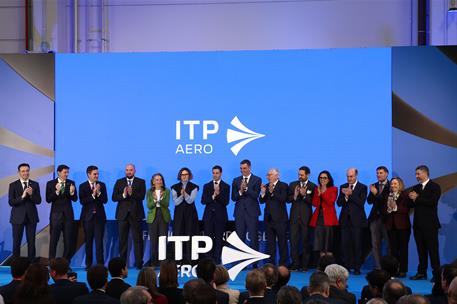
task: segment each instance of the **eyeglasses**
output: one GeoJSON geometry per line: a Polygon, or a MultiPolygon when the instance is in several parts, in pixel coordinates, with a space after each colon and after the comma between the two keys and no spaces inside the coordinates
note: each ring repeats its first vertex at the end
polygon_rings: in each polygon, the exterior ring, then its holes
{"type": "Polygon", "coordinates": [[[188,173],[182,173],[181,176],[188,176],[190,174],[188,173]]]}
{"type": "Polygon", "coordinates": [[[328,177],[324,176],[320,177],[318,178],[320,179],[328,179],[328,177]]]}

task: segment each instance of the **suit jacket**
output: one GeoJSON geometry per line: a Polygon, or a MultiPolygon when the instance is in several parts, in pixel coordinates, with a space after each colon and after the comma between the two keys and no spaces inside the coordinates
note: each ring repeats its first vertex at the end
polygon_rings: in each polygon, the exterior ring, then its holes
{"type": "Polygon", "coordinates": [[[320,209],[319,207],[322,206],[323,216],[325,226],[334,226],[338,225],[338,221],[336,213],[335,202],[337,198],[337,194],[338,190],[337,187],[329,187],[326,191],[319,196],[317,188],[314,193],[313,202],[314,207],[316,207],[310,222],[310,226],[314,227],[317,225],[320,209]]]}
{"type": "Polygon", "coordinates": [[[108,200],[106,187],[103,182],[95,182],[100,185],[100,195],[93,197],[91,187],[89,181],[87,181],[79,185],[79,192],[80,202],[83,207],[82,207],[80,219],[84,221],[90,221],[94,216],[101,220],[106,221],[106,215],[104,207],[108,200]],[[93,212],[95,209],[95,213],[93,212]]]}
{"type": "Polygon", "coordinates": [[[229,304],[229,295],[226,293],[222,291],[215,289],[214,288],[215,292],[217,301],[218,304],[229,304]]]}
{"type": "Polygon", "coordinates": [[[248,182],[248,186],[247,191],[240,195],[239,192],[243,178],[243,176],[239,176],[233,180],[232,185],[231,199],[235,202],[235,208],[234,213],[235,219],[239,217],[238,215],[247,212],[248,216],[258,218],[261,212],[260,213],[259,199],[258,201],[261,185],[261,179],[253,174],[251,176],[248,182]]]}
{"type": "Polygon", "coordinates": [[[171,288],[159,287],[158,289],[159,293],[160,293],[166,296],[169,304],[183,304],[185,303],[184,300],[182,293],[182,289],[178,288],[171,288]]]}
{"type": "Polygon", "coordinates": [[[72,205],[72,201],[75,202],[77,201],[77,192],[75,183],[71,180],[67,179],[65,183],[65,188],[63,193],[56,194],[56,185],[58,182],[57,178],[47,182],[46,189],[46,201],[52,204],[51,208],[50,217],[50,222],[57,222],[63,217],[68,220],[74,220],[74,214],[72,205]],[[73,195],[70,194],[70,185],[75,185],[75,191],[73,195]]]}
{"type": "Polygon", "coordinates": [[[227,209],[226,206],[228,205],[230,197],[230,186],[226,183],[220,179],[219,186],[219,195],[214,198],[213,200],[212,196],[214,192],[214,181],[210,181],[204,185],[203,190],[201,203],[206,206],[205,208],[202,220],[205,221],[209,220],[209,218],[213,216],[213,211],[215,214],[217,219],[219,219],[222,221],[227,221],[228,219],[227,209]]]}
{"type": "Polygon", "coordinates": [[[379,192],[380,183],[378,182],[377,181],[374,185],[378,190],[378,192],[375,196],[368,188],[369,194],[367,200],[368,204],[372,204],[373,206],[371,210],[368,218],[368,222],[376,221],[379,217],[383,217],[383,210],[384,206],[386,206],[387,201],[390,191],[390,185],[389,181],[387,181],[383,188],[382,192],[379,192]]]}
{"type": "Polygon", "coordinates": [[[292,204],[290,212],[290,221],[293,222],[297,221],[300,218],[305,218],[309,220],[311,218],[312,210],[312,201],[316,188],[315,184],[308,180],[307,185],[307,192],[305,196],[299,194],[295,200],[294,195],[295,189],[300,183],[300,181],[295,181],[290,183],[288,191],[288,202],[292,204]]]}
{"type": "Polygon", "coordinates": [[[39,220],[36,205],[41,203],[41,199],[40,190],[39,184],[35,181],[29,180],[29,185],[33,190],[31,196],[27,195],[23,200],[22,197],[23,191],[23,186],[20,179],[19,179],[14,182],[10,183],[8,193],[9,197],[8,204],[12,207],[10,217],[10,223],[15,224],[23,224],[26,218],[32,223],[36,223],[40,221],[39,220]]]}
{"type": "MultiPolygon", "coordinates": [[[[146,196],[148,212],[146,223],[153,223],[154,220],[157,212],[156,202],[154,202],[154,195],[156,195],[152,192],[156,190],[149,189],[147,192],[146,196]]],[[[163,195],[163,199],[159,201],[160,207],[161,212],[164,220],[166,223],[170,223],[171,217],[169,209],[170,195],[170,191],[169,189],[165,189],[163,195]]]]}
{"type": "Polygon", "coordinates": [[[87,295],[89,291],[85,283],[77,282],[72,282],[68,280],[62,279],[64,280],[57,280],[54,284],[50,285],[50,291],[56,304],[64,304],[71,303],[75,298],[80,296],[87,295]]]}
{"type": "Polygon", "coordinates": [[[95,290],[90,293],[91,294],[80,296],[74,299],[72,303],[75,304],[118,304],[121,302],[117,299],[113,298],[106,294],[102,291],[98,290],[95,290]]]}
{"type": "Polygon", "coordinates": [[[120,299],[121,294],[130,287],[132,286],[127,283],[126,283],[121,279],[115,278],[110,280],[107,286],[106,290],[106,294],[113,298],[118,299],[120,299]]]}
{"type": "MultiPolygon", "coordinates": [[[[263,297],[248,297],[245,301],[244,303],[247,304],[269,304],[271,303],[267,303],[265,298],[263,297]]],[[[238,302],[242,304],[244,302],[238,302]]]]}
{"type": "Polygon", "coordinates": [[[338,206],[342,207],[340,214],[339,221],[342,228],[348,225],[350,220],[354,227],[367,227],[367,219],[364,207],[367,195],[367,186],[363,184],[358,180],[352,193],[349,197],[347,202],[345,199],[345,194],[341,190],[349,186],[348,182],[340,186],[340,191],[337,203],[338,206]]]}
{"type": "Polygon", "coordinates": [[[126,177],[116,180],[112,196],[112,201],[117,202],[116,212],[115,216],[117,220],[125,220],[130,212],[132,217],[138,220],[141,220],[145,218],[143,203],[145,197],[146,189],[145,180],[137,177],[134,177],[132,185],[132,195],[125,198],[124,199],[123,194],[124,188],[128,186],[126,177]]]}
{"type": "Polygon", "coordinates": [[[3,298],[5,304],[13,304],[14,299],[17,289],[21,283],[21,281],[19,280],[12,280],[11,282],[5,285],[0,287],[0,294],[3,298]]]}
{"type": "Polygon", "coordinates": [[[411,227],[409,213],[410,208],[409,207],[409,201],[408,194],[404,191],[400,193],[400,194],[396,201],[397,207],[397,211],[389,213],[387,211],[387,201],[384,205],[382,211],[384,215],[385,219],[385,225],[388,230],[390,230],[394,228],[398,230],[399,229],[403,230],[406,229],[410,229],[411,227]]]}
{"type": "Polygon", "coordinates": [[[430,179],[423,190],[421,183],[414,186],[412,190],[419,194],[415,202],[409,199],[409,204],[411,208],[414,208],[414,214],[413,227],[418,227],[439,229],[441,227],[438,216],[438,202],[441,195],[441,189],[439,185],[430,179]]]}
{"type": "Polygon", "coordinates": [[[286,204],[288,197],[288,185],[285,183],[278,180],[271,194],[268,190],[270,183],[266,184],[267,189],[264,196],[260,196],[260,201],[262,204],[265,203],[264,216],[264,221],[287,222],[288,218],[286,204]]]}
{"type": "Polygon", "coordinates": [[[341,290],[333,286],[330,286],[330,293],[329,297],[330,299],[337,300],[343,303],[348,304],[356,304],[356,296],[346,290],[341,290]]]}
{"type": "Polygon", "coordinates": [[[345,304],[339,300],[329,298],[325,298],[325,297],[319,294],[314,294],[312,295],[307,297],[303,299],[303,303],[305,304],[309,302],[317,300],[323,302],[323,303],[334,304],[345,304]]]}

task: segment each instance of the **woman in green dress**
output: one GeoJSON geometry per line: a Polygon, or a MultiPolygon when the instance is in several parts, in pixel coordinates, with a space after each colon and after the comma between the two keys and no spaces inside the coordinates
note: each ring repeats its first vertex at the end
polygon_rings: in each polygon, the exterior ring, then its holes
{"type": "Polygon", "coordinates": [[[151,266],[159,266],[158,257],[158,244],[159,236],[168,236],[168,228],[170,221],[169,200],[170,202],[170,190],[166,188],[164,179],[162,174],[156,172],[151,179],[151,187],[147,192],[146,199],[147,197],[147,203],[148,213],[146,222],[148,223],[150,242],[150,260],[151,266]]]}

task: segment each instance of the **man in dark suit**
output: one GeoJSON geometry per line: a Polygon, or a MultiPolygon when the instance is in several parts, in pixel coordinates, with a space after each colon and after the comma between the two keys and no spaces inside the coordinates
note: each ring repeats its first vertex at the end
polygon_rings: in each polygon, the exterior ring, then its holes
{"type": "Polygon", "coordinates": [[[63,258],[57,258],[50,261],[50,275],[53,279],[55,283],[50,286],[50,291],[56,304],[64,304],[71,303],[76,297],[88,294],[89,292],[87,287],[85,283],[78,282],[74,281],[70,281],[68,277],[69,265],[68,261],[63,258]]]}
{"type": "Polygon", "coordinates": [[[308,239],[309,235],[309,223],[312,213],[312,200],[316,186],[315,184],[309,181],[310,169],[306,166],[301,166],[298,171],[298,180],[291,183],[290,182],[288,194],[288,202],[292,204],[290,215],[290,240],[292,264],[291,265],[291,270],[307,270],[308,263],[309,261],[310,251],[308,239]],[[300,249],[300,244],[302,244],[302,253],[301,260],[299,255],[300,249]]]}
{"type": "Polygon", "coordinates": [[[433,279],[440,280],[440,262],[439,253],[438,232],[441,227],[438,216],[438,204],[441,194],[441,190],[440,186],[429,178],[429,169],[426,165],[421,165],[416,168],[416,178],[419,184],[415,185],[409,195],[410,203],[410,207],[414,209],[413,231],[419,258],[419,263],[416,275],[410,278],[413,280],[427,279],[428,257],[429,255],[433,271],[433,279]]]}
{"type": "Polygon", "coordinates": [[[266,229],[266,236],[268,249],[268,253],[270,256],[270,261],[272,264],[276,264],[276,239],[278,239],[280,257],[279,262],[280,265],[287,265],[288,255],[286,234],[288,217],[287,212],[286,203],[288,196],[288,186],[286,183],[279,181],[279,171],[276,169],[270,169],[267,175],[268,185],[261,185],[260,203],[265,203],[264,216],[264,221],[266,229]]]}
{"type": "Polygon", "coordinates": [[[106,294],[105,290],[107,285],[108,272],[106,268],[102,265],[93,265],[87,272],[87,279],[88,283],[92,290],[90,294],[77,297],[73,300],[73,304],[118,304],[120,303],[118,299],[113,298],[106,294]]]}
{"type": "Polygon", "coordinates": [[[368,218],[368,222],[371,234],[372,253],[374,258],[376,269],[381,269],[380,262],[382,254],[382,240],[388,241],[387,232],[383,219],[382,212],[382,208],[386,205],[390,190],[390,185],[388,179],[389,170],[384,166],[379,166],[376,170],[377,182],[370,185],[370,192],[367,199],[368,204],[372,204],[373,205],[368,218]]]}
{"type": "Polygon", "coordinates": [[[235,202],[235,209],[234,213],[236,232],[240,239],[246,242],[246,232],[248,232],[251,243],[250,247],[255,250],[258,250],[259,246],[258,239],[258,219],[260,212],[259,199],[258,201],[261,185],[261,179],[253,174],[251,172],[251,162],[248,160],[243,160],[240,164],[240,170],[242,175],[233,180],[232,185],[231,199],[235,202]]]}
{"type": "Polygon", "coordinates": [[[329,298],[330,290],[330,281],[328,276],[324,272],[320,271],[316,271],[309,277],[309,284],[307,288],[308,294],[307,296],[303,298],[303,303],[306,303],[315,301],[319,303],[341,303],[337,300],[331,299],[329,298]]]}
{"type": "Polygon", "coordinates": [[[145,217],[143,202],[145,197],[146,189],[145,180],[135,176],[135,167],[132,163],[125,166],[125,178],[118,179],[115,184],[113,191],[112,200],[118,203],[116,209],[116,219],[118,220],[119,230],[119,238],[120,256],[128,265],[128,241],[129,231],[131,230],[134,244],[135,262],[135,266],[137,269],[141,269],[143,265],[143,250],[142,227],[142,221],[145,217]]]}
{"type": "Polygon", "coordinates": [[[227,210],[226,206],[228,205],[230,197],[230,186],[221,179],[222,169],[220,166],[214,166],[212,169],[213,180],[203,186],[202,202],[205,206],[203,218],[205,235],[210,236],[213,240],[214,246],[210,254],[215,262],[219,265],[221,262],[221,255],[223,243],[223,236],[226,223],[228,219],[227,210]]]}
{"type": "Polygon", "coordinates": [[[58,178],[48,181],[46,187],[46,201],[52,204],[50,215],[50,239],[49,258],[52,259],[56,257],[56,251],[61,232],[63,231],[64,247],[63,257],[70,262],[72,255],[72,248],[74,212],[73,213],[72,201],[77,202],[77,193],[74,181],[68,179],[69,171],[69,167],[63,164],[58,166],[57,170],[58,178]]]}
{"type": "Polygon", "coordinates": [[[367,219],[364,207],[367,195],[367,186],[361,183],[357,180],[358,174],[358,170],[355,168],[351,168],[347,170],[347,180],[348,182],[340,186],[340,192],[337,201],[337,205],[342,207],[340,214],[339,221],[341,228],[342,257],[344,265],[349,270],[352,263],[354,267],[354,274],[359,275],[362,262],[362,236],[363,228],[367,226],[367,219]]]}
{"type": "Polygon", "coordinates": [[[39,220],[36,205],[41,203],[40,187],[38,183],[29,179],[30,175],[30,168],[29,164],[23,163],[18,166],[19,179],[9,185],[9,198],[8,202],[11,207],[10,223],[12,224],[13,242],[13,257],[17,257],[20,256],[20,248],[23,236],[24,227],[26,231],[26,238],[28,246],[28,256],[30,260],[34,259],[36,254],[35,241],[36,227],[39,220]]]}
{"type": "Polygon", "coordinates": [[[131,286],[127,283],[124,282],[124,280],[128,275],[128,269],[126,264],[124,260],[119,257],[115,257],[109,261],[108,265],[108,269],[112,279],[110,280],[105,289],[106,290],[106,294],[116,299],[120,299],[121,294],[131,286]]]}
{"type": "Polygon", "coordinates": [[[104,206],[108,200],[106,187],[104,183],[99,181],[99,172],[97,166],[88,166],[86,172],[89,180],[79,185],[79,192],[80,202],[83,206],[81,212],[80,220],[82,221],[84,230],[86,249],[86,269],[91,267],[93,259],[93,245],[94,237],[95,235],[96,255],[97,264],[104,265],[103,239],[105,227],[106,217],[104,206]]]}
{"type": "Polygon", "coordinates": [[[0,287],[0,294],[3,298],[5,304],[12,304],[18,287],[21,283],[24,277],[26,271],[30,264],[30,259],[23,257],[15,257],[10,265],[10,269],[12,277],[13,278],[11,282],[7,284],[0,287]]]}

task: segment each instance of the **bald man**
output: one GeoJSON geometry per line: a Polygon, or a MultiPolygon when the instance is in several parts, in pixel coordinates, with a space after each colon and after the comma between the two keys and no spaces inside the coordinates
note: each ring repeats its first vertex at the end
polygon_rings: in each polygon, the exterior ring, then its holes
{"type": "Polygon", "coordinates": [[[266,234],[268,253],[270,256],[270,261],[272,264],[276,264],[276,249],[277,245],[276,238],[278,241],[280,257],[279,262],[280,265],[287,265],[288,255],[286,234],[288,218],[286,203],[288,196],[288,186],[286,183],[279,181],[279,171],[276,169],[269,169],[267,176],[268,184],[264,185],[261,185],[260,200],[260,204],[265,204],[264,215],[264,221],[266,229],[266,234]]]}
{"type": "Polygon", "coordinates": [[[115,184],[113,191],[112,198],[113,202],[117,202],[116,213],[115,217],[118,222],[119,230],[119,248],[120,256],[126,263],[128,266],[128,238],[129,232],[131,229],[134,246],[135,262],[135,266],[137,269],[141,269],[143,265],[143,251],[142,228],[142,221],[145,217],[143,202],[146,191],[145,180],[135,176],[136,170],[134,164],[128,164],[125,168],[125,177],[118,179],[115,184]]]}
{"type": "Polygon", "coordinates": [[[348,182],[340,186],[340,192],[337,201],[337,205],[341,207],[339,221],[341,228],[342,257],[344,266],[349,270],[353,264],[354,274],[359,275],[362,262],[362,232],[364,227],[367,227],[367,219],[364,206],[367,198],[367,186],[358,181],[358,170],[355,168],[349,168],[346,173],[348,182]]]}

